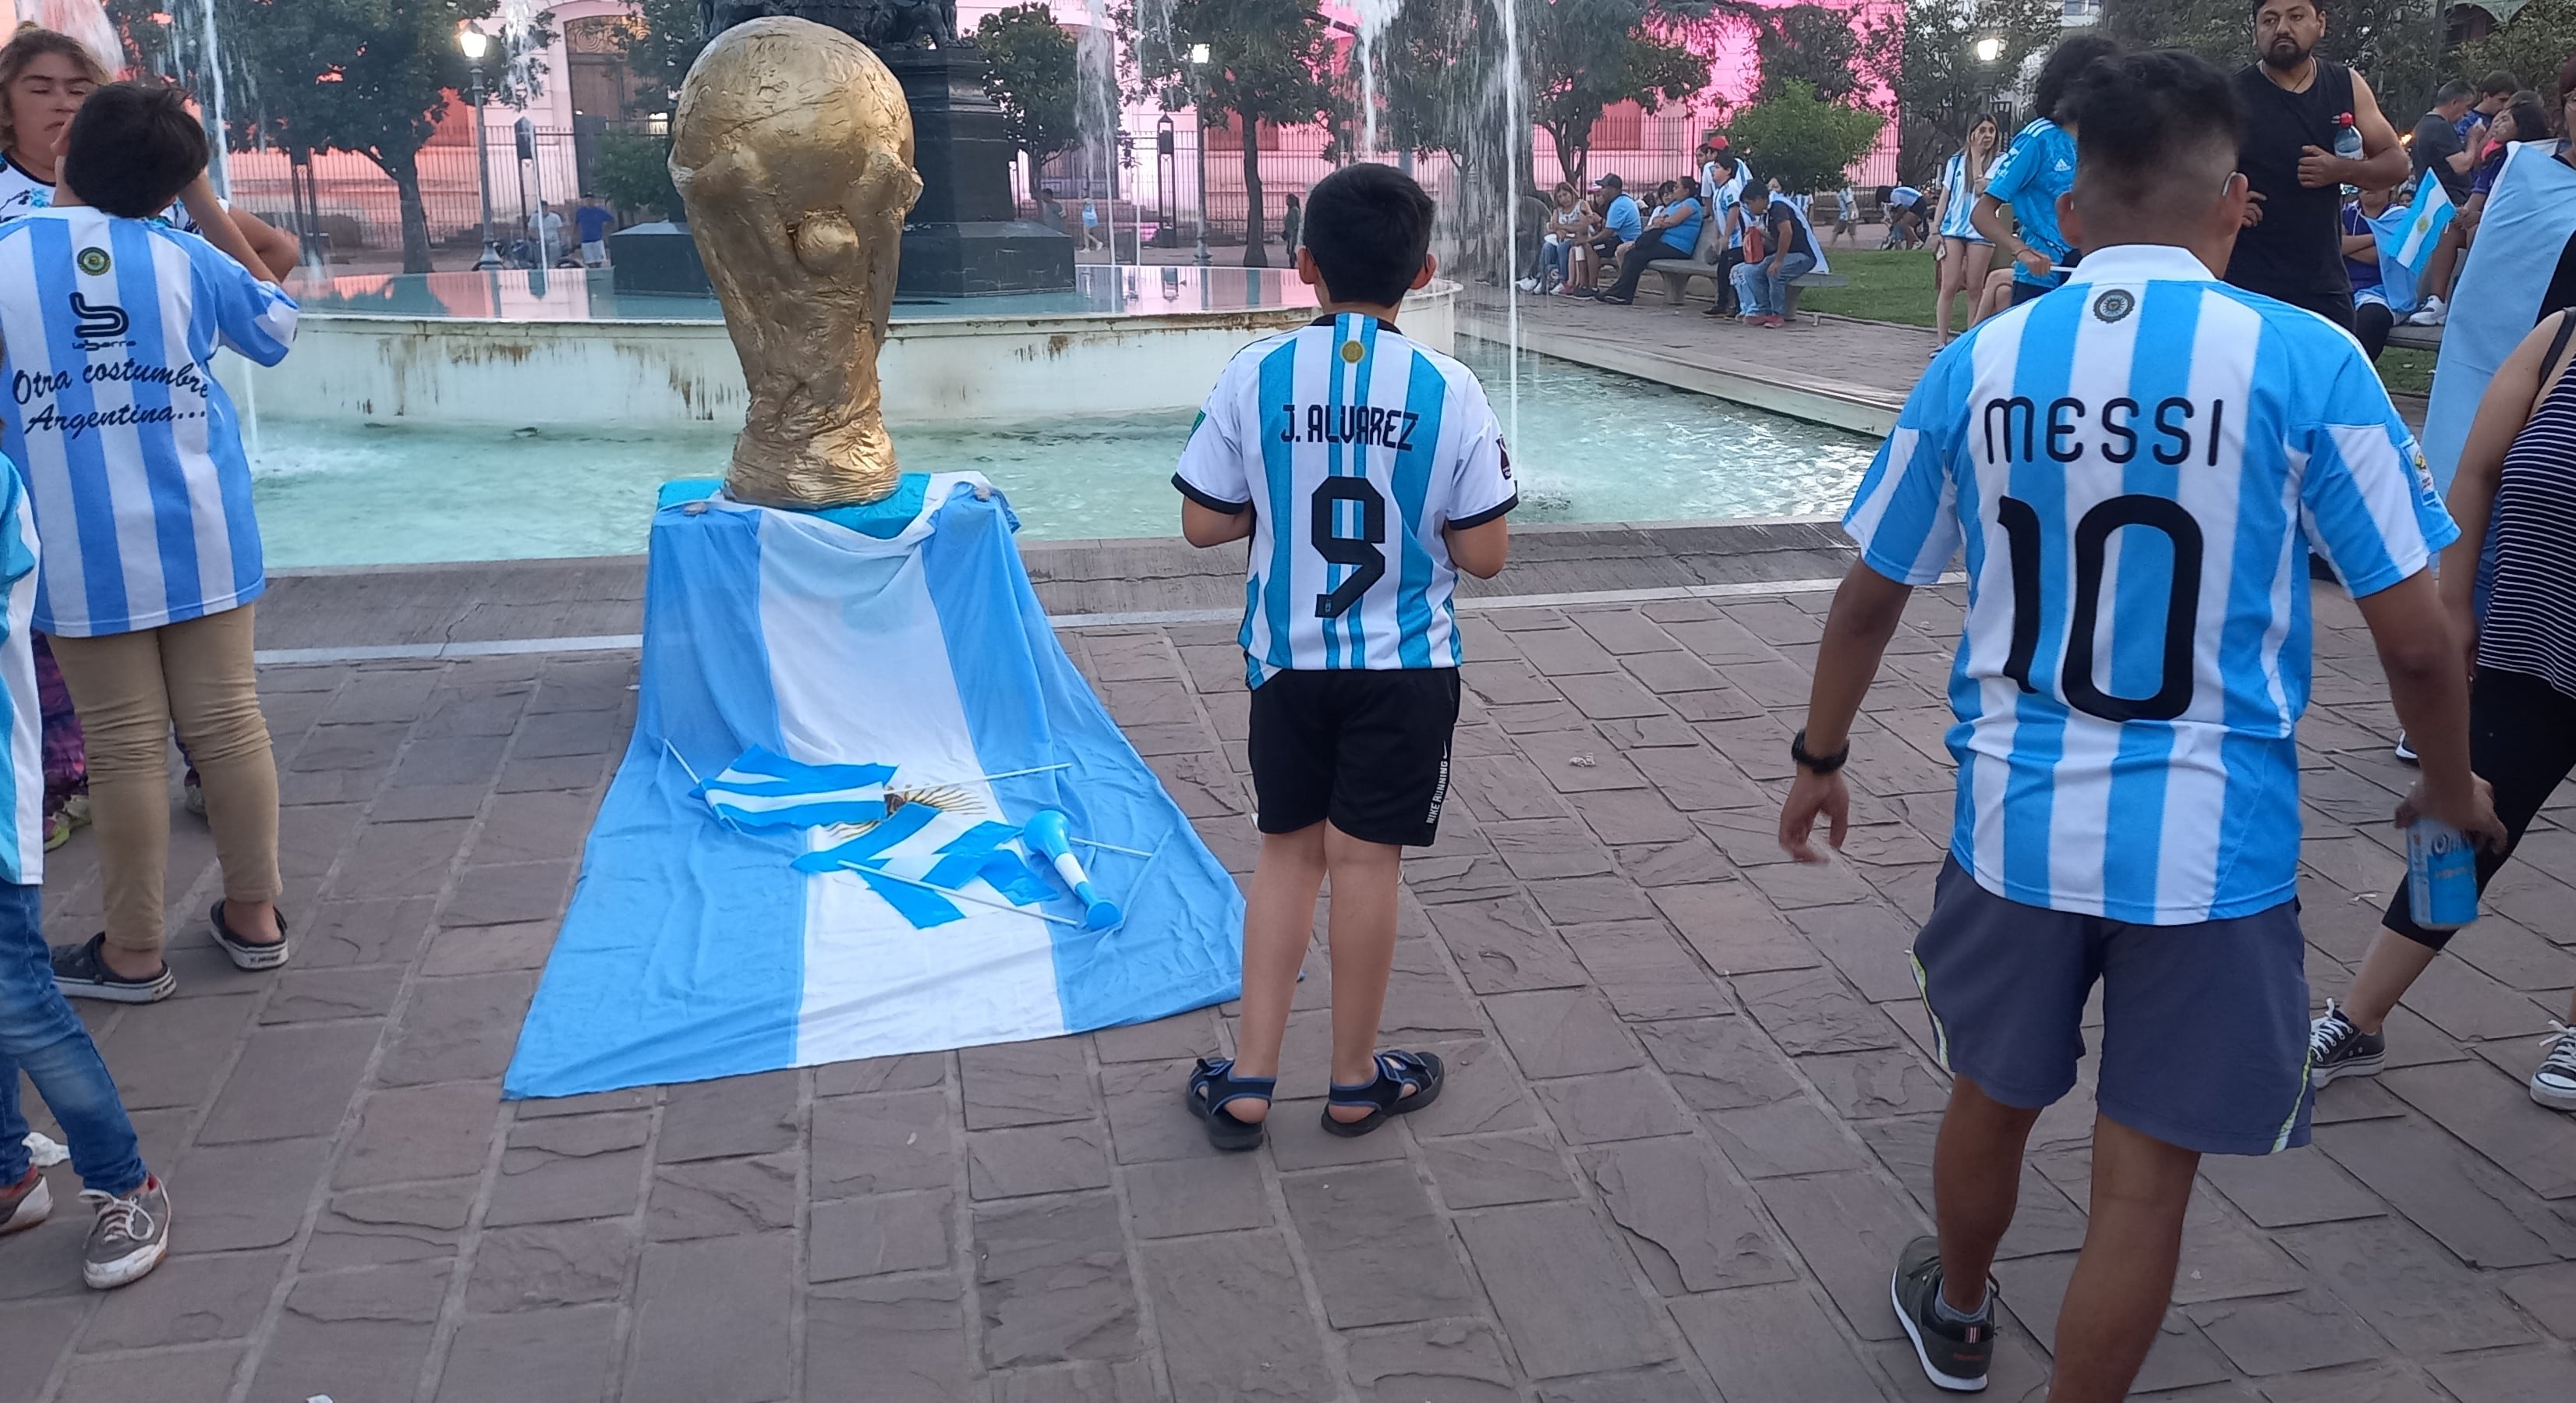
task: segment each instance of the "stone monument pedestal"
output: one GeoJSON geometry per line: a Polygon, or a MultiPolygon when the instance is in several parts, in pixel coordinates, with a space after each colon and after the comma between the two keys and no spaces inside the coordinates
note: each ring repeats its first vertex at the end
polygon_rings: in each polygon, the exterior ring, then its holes
{"type": "Polygon", "coordinates": [[[1069,235],[1017,217],[1008,174],[1015,155],[1002,112],[984,90],[985,62],[974,47],[961,45],[945,49],[891,48],[877,51],[901,86],[913,119],[916,167],[925,188],[902,233],[897,297],[945,297],[1066,290],[1074,284],[1074,241],[1069,235]]]}

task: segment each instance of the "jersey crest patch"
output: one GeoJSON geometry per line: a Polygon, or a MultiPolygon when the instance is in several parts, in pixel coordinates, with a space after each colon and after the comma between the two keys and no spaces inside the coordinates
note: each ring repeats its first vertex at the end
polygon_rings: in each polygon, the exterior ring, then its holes
{"type": "Polygon", "coordinates": [[[2124,289],[2114,288],[2105,291],[2095,299],[2091,308],[2093,315],[2099,320],[2107,324],[2114,324],[2125,319],[2136,309],[2135,295],[2124,289]]]}
{"type": "Polygon", "coordinates": [[[112,266],[112,257],[106,249],[98,247],[87,247],[79,250],[75,260],[77,266],[82,273],[92,276],[104,275],[112,266]]]}

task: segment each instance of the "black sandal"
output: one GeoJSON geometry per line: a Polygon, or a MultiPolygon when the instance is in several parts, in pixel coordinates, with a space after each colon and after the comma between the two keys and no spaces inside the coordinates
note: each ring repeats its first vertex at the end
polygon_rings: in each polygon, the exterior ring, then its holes
{"type": "Polygon", "coordinates": [[[260,971],[276,968],[288,962],[291,952],[287,922],[281,911],[277,916],[280,938],[277,942],[263,944],[244,941],[225,921],[225,903],[219,899],[210,910],[210,925],[217,943],[237,968],[246,971],[260,971]]]}
{"type": "Polygon", "coordinates": [[[1266,1122],[1241,1121],[1223,1108],[1237,1100],[1256,1099],[1271,1102],[1277,1078],[1235,1077],[1232,1059],[1214,1060],[1200,1057],[1191,1076],[1186,1096],[1191,1112],[1206,1123],[1210,1143],[1220,1151],[1239,1152],[1258,1148],[1266,1138],[1266,1122]]]}
{"type": "Polygon", "coordinates": [[[1428,1052],[1389,1051],[1376,1054],[1377,1076],[1372,1082],[1355,1086],[1331,1085],[1322,1123],[1325,1131],[1346,1138],[1362,1136],[1381,1126],[1389,1117],[1423,1109],[1437,1100],[1445,1077],[1440,1057],[1428,1052]],[[1333,1106],[1370,1106],[1370,1114],[1351,1122],[1336,1119],[1329,1110],[1333,1106]]]}

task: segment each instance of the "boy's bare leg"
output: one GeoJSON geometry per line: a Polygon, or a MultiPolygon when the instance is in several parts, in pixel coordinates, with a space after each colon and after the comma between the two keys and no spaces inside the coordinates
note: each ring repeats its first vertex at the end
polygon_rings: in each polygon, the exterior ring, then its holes
{"type": "Polygon", "coordinates": [[[1955,1311],[1975,1315],[1983,1303],[1995,1253],[2014,1216],[2028,1135],[2040,1112],[2007,1105],[1988,1096],[1967,1077],[1957,1077],[1936,1141],[1934,1170],[1937,1220],[1942,1262],[1942,1296],[1955,1311]]]}
{"type": "MultiPolygon", "coordinates": [[[[1332,963],[1332,1082],[1346,1087],[1373,1082],[1377,1076],[1375,1057],[1383,1004],[1389,982],[1396,938],[1401,851],[1397,846],[1362,841],[1326,824],[1324,846],[1332,883],[1328,930],[1332,963]]],[[[1356,1121],[1372,1113],[1372,1106],[1328,1106],[1335,1120],[1356,1121]]]]}
{"type": "Polygon", "coordinates": [[[2088,1232],[2065,1296],[2058,1329],[2050,1403],[2111,1403],[2125,1396],[2156,1337],[2169,1304],[2179,1253],[2179,1243],[2199,1156],[2097,1115],[2093,1141],[2094,1164],[2088,1232]]]}
{"type": "MultiPolygon", "coordinates": [[[[1326,825],[1319,823],[1286,835],[1264,834],[1244,916],[1243,993],[1234,1067],[1238,1075],[1259,1078],[1277,1076],[1283,1039],[1302,961],[1312,936],[1314,910],[1326,868],[1326,825]]],[[[1226,1113],[1247,1124],[1265,1120],[1269,1103],[1240,1099],[1228,1105],[1226,1113]]]]}

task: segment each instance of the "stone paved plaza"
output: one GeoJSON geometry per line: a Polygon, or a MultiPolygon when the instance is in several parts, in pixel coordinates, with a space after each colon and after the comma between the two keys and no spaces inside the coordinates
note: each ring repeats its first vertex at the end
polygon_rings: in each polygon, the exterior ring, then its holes
{"type": "MultiPolygon", "coordinates": [[[[79,1288],[80,1213],[0,1247],[0,1403],[427,1403],[1369,1400],[1373,1403],[1807,1403],[1929,1397],[1885,1299],[1892,1254],[1928,1222],[1930,1146],[1944,1094],[1905,957],[1951,821],[1941,681],[1960,610],[1951,590],[1918,597],[1856,739],[1859,824],[1842,863],[1817,869],[1784,862],[1773,825],[1826,595],[1815,590],[1475,610],[1453,800],[1437,848],[1410,861],[1387,1039],[1440,1050],[1453,1070],[1443,1102],[1356,1142],[1320,1132],[1329,973],[1319,942],[1300,995],[1272,1145],[1220,1158],[1179,1101],[1189,1058],[1228,1046],[1228,1009],[1099,1034],[541,1103],[503,1104],[498,1085],[634,707],[635,655],[615,650],[269,666],[263,681],[282,766],[296,963],[275,976],[234,973],[203,934],[216,884],[204,829],[180,819],[171,889],[181,996],[156,1007],[86,1011],[175,1198],[175,1253],[152,1279],[106,1297],[79,1288]]],[[[2576,1121],[2532,1106],[2521,1087],[2576,970],[2576,808],[2566,796],[2390,1030],[2392,1070],[2324,1094],[2314,1149],[2208,1163],[2188,1230],[2177,1299],[2140,1389],[2173,1401],[2563,1403],[2576,1395],[2576,1121]]],[[[2307,722],[2304,907],[2317,995],[2340,992],[2401,864],[2386,818],[2407,775],[2387,754],[2395,724],[2355,611],[2321,590],[2317,703],[2307,722]]],[[[1075,629],[1064,641],[1228,867],[1251,868],[1241,672],[1229,625],[1198,620],[1075,629]]],[[[2083,1092],[2042,1118],[2000,1277],[2009,1313],[1991,1396],[2034,1398],[2086,1211],[2090,1107],[2083,1092]]],[[[95,930],[99,903],[85,834],[54,863],[47,901],[57,940],[95,930]]],[[[624,604],[561,606],[528,637],[610,632],[632,616],[624,604]]],[[[343,591],[417,613],[436,580],[389,573],[343,591]]],[[[271,641],[318,643],[286,588],[271,641]]]]}

